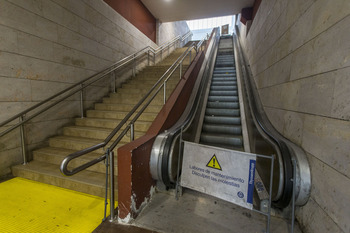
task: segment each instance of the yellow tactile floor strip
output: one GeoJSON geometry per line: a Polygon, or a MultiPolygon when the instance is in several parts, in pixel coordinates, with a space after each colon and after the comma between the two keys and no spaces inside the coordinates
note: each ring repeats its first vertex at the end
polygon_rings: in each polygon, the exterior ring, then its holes
{"type": "Polygon", "coordinates": [[[102,198],[73,191],[21,178],[16,178],[0,183],[0,232],[52,232],[91,232],[100,224],[103,217],[104,209],[104,199],[102,198]]]}

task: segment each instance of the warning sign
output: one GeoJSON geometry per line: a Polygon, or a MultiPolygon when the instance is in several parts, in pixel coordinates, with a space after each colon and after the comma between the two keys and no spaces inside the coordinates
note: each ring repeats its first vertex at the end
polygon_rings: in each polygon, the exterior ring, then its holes
{"type": "Polygon", "coordinates": [[[184,148],[181,183],[182,186],[196,190],[222,199],[250,209],[253,209],[253,196],[255,171],[256,155],[248,153],[220,148],[197,144],[195,143],[185,142],[184,148]]]}
{"type": "Polygon", "coordinates": [[[217,159],[215,154],[214,154],[206,166],[212,168],[220,170],[222,170],[218,160],[217,159]]]}

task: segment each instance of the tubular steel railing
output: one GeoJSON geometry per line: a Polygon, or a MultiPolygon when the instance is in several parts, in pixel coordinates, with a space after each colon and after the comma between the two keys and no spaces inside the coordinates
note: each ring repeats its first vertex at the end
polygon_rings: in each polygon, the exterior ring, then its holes
{"type": "MultiPolygon", "coordinates": [[[[73,153],[67,156],[62,162],[60,168],[61,172],[65,175],[70,176],[86,169],[87,168],[104,160],[109,164],[109,175],[110,193],[110,220],[113,221],[115,217],[114,214],[114,184],[114,149],[122,139],[130,130],[130,141],[134,140],[134,125],[137,120],[149,105],[160,92],[163,88],[163,99],[165,105],[166,99],[166,84],[173,75],[175,71],[179,68],[180,74],[180,79],[182,76],[182,68],[184,60],[188,58],[191,64],[192,58],[192,52],[193,48],[197,52],[203,48],[195,46],[193,42],[184,53],[177,58],[177,59],[165,72],[145,95],[140,100],[133,108],[117,126],[106,138],[103,142],[82,150],[73,153]],[[104,147],[108,146],[103,155],[77,167],[70,170],[68,168],[69,163],[73,160],[86,154],[104,147]],[[120,131],[125,124],[126,126],[113,142],[112,140],[120,131]],[[133,114],[137,114],[129,121],[133,114]]],[[[106,180],[108,175],[108,169],[106,169],[106,180]]],[[[106,194],[107,192],[107,182],[106,184],[106,194]]],[[[204,43],[202,42],[200,46],[204,43]]]]}
{"type": "MultiPolygon", "coordinates": [[[[27,163],[25,140],[24,124],[46,111],[50,109],[80,91],[80,112],[82,119],[84,116],[84,98],[83,92],[86,88],[107,77],[112,74],[117,70],[128,65],[132,64],[132,75],[135,76],[137,64],[137,59],[147,54],[147,62],[149,66],[151,62],[151,56],[154,64],[156,63],[156,58],[159,53],[162,61],[162,52],[167,49],[170,54],[170,48],[173,47],[175,48],[185,41],[188,37],[192,35],[192,32],[189,32],[183,36],[178,36],[166,43],[155,49],[154,47],[148,46],[128,56],[113,64],[109,67],[71,86],[44,100],[23,111],[0,123],[0,127],[6,127],[10,123],[18,119],[20,122],[8,127],[0,133],[0,137],[1,137],[17,128],[20,128],[21,144],[23,161],[23,165],[27,163]]],[[[116,75],[113,75],[112,91],[115,92],[116,86],[116,75]]]]}

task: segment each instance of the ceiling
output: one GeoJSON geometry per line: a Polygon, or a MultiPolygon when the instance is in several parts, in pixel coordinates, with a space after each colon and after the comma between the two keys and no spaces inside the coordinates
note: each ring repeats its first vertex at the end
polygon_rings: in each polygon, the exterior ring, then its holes
{"type": "Polygon", "coordinates": [[[250,7],[254,5],[254,0],[141,0],[143,3],[153,15],[154,17],[158,19],[162,22],[170,22],[174,21],[187,20],[200,19],[214,17],[231,15],[236,14],[240,12],[242,8],[246,7],[250,7]]]}

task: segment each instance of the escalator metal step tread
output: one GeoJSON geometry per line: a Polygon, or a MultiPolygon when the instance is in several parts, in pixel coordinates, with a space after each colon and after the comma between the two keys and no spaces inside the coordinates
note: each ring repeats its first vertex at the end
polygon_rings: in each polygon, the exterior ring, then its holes
{"type": "Polygon", "coordinates": [[[206,116],[230,116],[239,117],[240,115],[240,110],[238,109],[229,109],[211,108],[207,108],[205,112],[206,116]]]}
{"type": "Polygon", "coordinates": [[[237,91],[237,86],[235,85],[223,85],[225,86],[214,85],[214,86],[212,85],[210,89],[212,91],[237,91]]]}
{"type": "Polygon", "coordinates": [[[208,99],[208,101],[215,102],[215,101],[226,102],[238,102],[238,96],[209,96],[208,99]]]}
{"type": "Polygon", "coordinates": [[[211,87],[220,86],[236,86],[237,84],[237,82],[235,81],[212,81],[211,86],[211,87]]]}
{"type": "Polygon", "coordinates": [[[226,75],[228,76],[224,76],[214,77],[212,78],[212,82],[236,82],[237,80],[238,79],[234,76],[230,76],[226,75]]]}
{"type": "Polygon", "coordinates": [[[201,142],[214,144],[218,144],[229,145],[237,147],[243,147],[242,138],[241,136],[232,137],[234,136],[228,137],[227,135],[221,136],[223,135],[216,135],[204,133],[202,133],[200,138],[201,142]]]}
{"type": "Polygon", "coordinates": [[[224,73],[220,74],[213,74],[212,81],[236,81],[236,74],[234,73],[224,73]]]}
{"type": "Polygon", "coordinates": [[[217,116],[205,116],[204,119],[204,123],[211,124],[225,124],[236,125],[240,125],[241,123],[241,118],[239,117],[235,117],[217,116]]]}
{"type": "Polygon", "coordinates": [[[236,126],[228,125],[218,125],[208,124],[204,124],[203,127],[203,132],[210,133],[220,134],[237,135],[241,135],[242,133],[242,129],[240,125],[236,126]]]}
{"type": "Polygon", "coordinates": [[[214,90],[210,90],[209,95],[212,96],[236,96],[238,95],[237,91],[230,91],[224,90],[218,91],[214,90]]]}
{"type": "Polygon", "coordinates": [[[207,107],[210,108],[218,108],[235,109],[239,109],[239,106],[238,102],[213,102],[209,101],[207,104],[207,107]]]}

